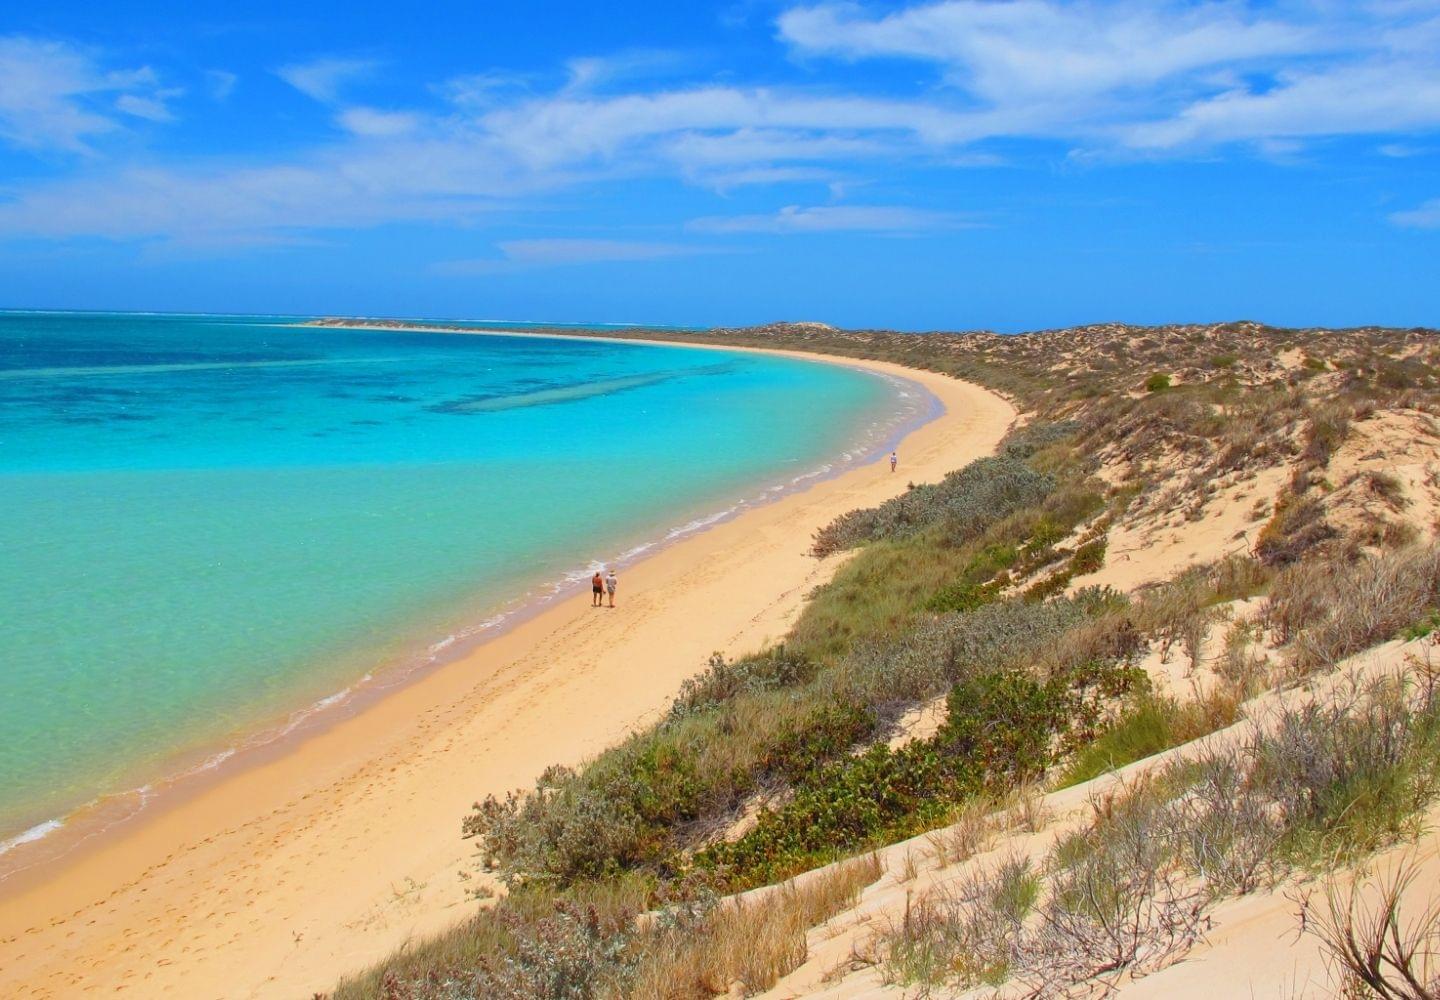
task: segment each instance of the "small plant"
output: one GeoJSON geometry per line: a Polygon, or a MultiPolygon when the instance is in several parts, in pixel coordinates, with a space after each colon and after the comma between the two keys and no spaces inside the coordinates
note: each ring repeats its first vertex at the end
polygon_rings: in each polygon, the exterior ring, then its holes
{"type": "Polygon", "coordinates": [[[1084,575],[1095,572],[1104,567],[1107,544],[1103,537],[1086,543],[1077,548],[1071,557],[1070,570],[1074,575],[1084,575]]]}
{"type": "Polygon", "coordinates": [[[1172,388],[1172,380],[1170,375],[1165,373],[1154,373],[1147,378],[1144,384],[1145,390],[1150,393],[1158,393],[1172,388]]]}
{"type": "Polygon", "coordinates": [[[981,458],[946,476],[939,484],[922,484],[874,508],[850,511],[816,533],[811,551],[821,557],[873,541],[911,537],[939,525],[952,542],[977,537],[992,525],[1013,512],[1039,503],[1056,487],[1054,478],[1035,471],[1022,460],[1008,456],[981,458]]]}
{"type": "Polygon", "coordinates": [[[903,920],[891,929],[890,945],[881,968],[883,982],[902,985],[946,983],[961,987],[1001,985],[1009,978],[1016,960],[1016,949],[1024,933],[1024,922],[1036,906],[1041,882],[1027,859],[1015,857],[928,893],[912,904],[908,900],[903,920]]]}
{"type": "Polygon", "coordinates": [[[1359,981],[1370,995],[1386,1000],[1435,1000],[1440,997],[1440,898],[1432,897],[1405,915],[1407,896],[1431,887],[1422,882],[1420,868],[1413,857],[1402,862],[1392,873],[1371,886],[1354,879],[1344,891],[1335,880],[1326,886],[1323,908],[1307,899],[1302,905],[1304,931],[1318,937],[1327,954],[1352,981],[1359,981]]]}

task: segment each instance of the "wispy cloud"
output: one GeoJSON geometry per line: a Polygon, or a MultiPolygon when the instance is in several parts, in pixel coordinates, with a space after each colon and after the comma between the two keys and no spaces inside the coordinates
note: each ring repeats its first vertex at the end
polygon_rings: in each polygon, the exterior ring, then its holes
{"type": "Polygon", "coordinates": [[[951,0],[910,6],[899,11],[875,13],[851,3],[829,3],[789,10],[778,21],[779,35],[802,53],[857,59],[883,56],[927,60],[941,65],[948,81],[998,104],[1017,104],[1039,99],[1072,101],[1073,97],[1153,85],[1179,75],[1220,66],[1232,66],[1254,58],[1311,51],[1326,44],[1306,25],[1245,15],[1244,8],[1232,3],[1201,4],[1114,2],[1070,3],[1024,0],[998,3],[987,0],[951,0]]]}
{"type": "Polygon", "coordinates": [[[168,122],[174,117],[165,103],[180,91],[160,89],[155,72],[146,67],[122,70],[105,69],[93,53],[65,43],[18,36],[0,37],[0,139],[20,148],[39,151],[56,150],[72,153],[90,153],[92,139],[123,129],[117,114],[168,122]]]}
{"type": "Polygon", "coordinates": [[[455,260],[437,263],[433,268],[437,273],[449,275],[465,275],[486,274],[532,268],[603,262],[626,262],[649,261],[719,252],[718,248],[683,243],[582,238],[542,238],[505,241],[496,244],[502,257],[455,260]]]}
{"type": "Polygon", "coordinates": [[[353,107],[342,110],[337,117],[339,124],[347,131],[358,136],[389,137],[401,136],[414,132],[421,126],[422,116],[412,112],[380,110],[366,107],[353,107]]]}
{"type": "Polygon", "coordinates": [[[238,75],[232,72],[221,70],[207,70],[205,75],[206,86],[210,96],[216,101],[225,101],[232,95],[238,82],[238,75]]]}
{"type": "Polygon", "coordinates": [[[805,207],[788,206],[773,214],[756,214],[694,219],[688,226],[693,230],[714,233],[775,233],[779,234],[824,233],[847,231],[901,234],[937,230],[975,227],[975,223],[956,214],[899,206],[880,206],[841,205],[805,207]]]}
{"type": "Polygon", "coordinates": [[[901,58],[933,63],[944,82],[991,111],[998,133],[1058,138],[1151,151],[1251,141],[1263,152],[1277,141],[1435,127],[1440,121],[1440,5],[1433,3],[1281,4],[1259,11],[1242,3],[1023,0],[945,0],[878,12],[850,3],[827,3],[790,9],[778,21],[779,36],[805,58],[901,58]]]}
{"type": "Polygon", "coordinates": [[[1171,149],[1189,145],[1249,141],[1260,143],[1320,136],[1381,134],[1398,131],[1427,130],[1440,125],[1440,64],[1378,60],[1357,65],[1307,72],[1280,73],[1272,88],[1261,93],[1244,87],[1191,103],[1170,118],[1121,128],[1120,135],[1127,146],[1144,149],[1171,149]]]}
{"type": "Polygon", "coordinates": [[[115,101],[115,109],[125,114],[155,122],[172,122],[176,118],[166,102],[184,93],[180,87],[156,91],[151,95],[130,94],[121,94],[115,101]]]}
{"type": "Polygon", "coordinates": [[[323,57],[306,62],[287,65],[276,70],[276,75],[302,93],[322,103],[334,103],[347,85],[372,73],[379,65],[372,60],[337,57],[323,57]]]}
{"type": "Polygon", "coordinates": [[[1393,213],[1388,217],[1391,222],[1402,227],[1428,229],[1440,229],[1440,197],[1428,201],[1414,209],[1393,213]]]}

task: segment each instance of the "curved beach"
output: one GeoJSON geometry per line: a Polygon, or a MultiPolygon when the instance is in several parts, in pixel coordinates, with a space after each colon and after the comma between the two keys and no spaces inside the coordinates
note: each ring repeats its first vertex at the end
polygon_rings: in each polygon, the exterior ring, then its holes
{"type": "Polygon", "coordinates": [[[818,561],[805,554],[813,531],[845,510],[877,503],[913,481],[933,480],[992,449],[1016,416],[1013,407],[987,390],[943,376],[893,365],[828,359],[907,378],[937,396],[945,412],[903,440],[899,474],[878,462],[818,483],[659,551],[624,573],[619,609],[596,613],[584,596],[553,606],[455,661],[297,743],[277,747],[241,771],[172,799],[54,864],[25,873],[0,888],[0,995],[58,997],[117,991],[197,997],[295,997],[330,988],[339,976],[376,960],[411,938],[443,928],[468,912],[464,880],[473,848],[459,838],[460,820],[476,798],[529,784],[549,763],[577,763],[663,711],[681,680],[697,672],[716,649],[732,656],[784,635],[808,591],[833,573],[836,560],[818,561]]]}

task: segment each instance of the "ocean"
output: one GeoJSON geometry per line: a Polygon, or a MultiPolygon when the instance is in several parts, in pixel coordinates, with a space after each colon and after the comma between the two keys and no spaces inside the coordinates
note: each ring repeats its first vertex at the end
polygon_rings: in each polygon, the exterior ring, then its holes
{"type": "Polygon", "coordinates": [[[293,318],[0,311],[0,852],[44,835],[77,808],[117,795],[141,802],[154,783],[180,770],[209,767],[258,734],[277,735],[365,686],[424,667],[538,602],[557,599],[599,564],[621,564],[729,513],[876,455],[931,404],[914,385],[845,367],[747,353],[532,336],[470,335],[306,327],[293,318]]]}

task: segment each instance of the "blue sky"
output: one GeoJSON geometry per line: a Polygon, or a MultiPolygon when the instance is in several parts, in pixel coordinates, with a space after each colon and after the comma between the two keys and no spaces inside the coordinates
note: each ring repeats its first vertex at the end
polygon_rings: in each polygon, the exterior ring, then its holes
{"type": "Polygon", "coordinates": [[[335,4],[10,4],[0,18],[0,306],[280,312],[704,324],[811,318],[849,326],[1017,330],[1104,320],[1159,322],[1252,318],[1291,325],[1440,324],[1440,0],[1197,2],[948,0],[915,4],[720,2],[335,4]]]}

